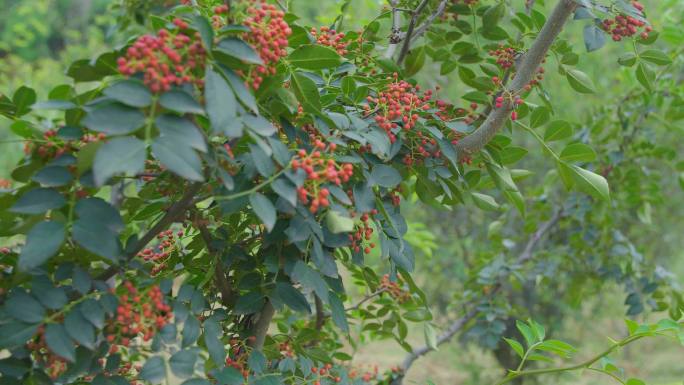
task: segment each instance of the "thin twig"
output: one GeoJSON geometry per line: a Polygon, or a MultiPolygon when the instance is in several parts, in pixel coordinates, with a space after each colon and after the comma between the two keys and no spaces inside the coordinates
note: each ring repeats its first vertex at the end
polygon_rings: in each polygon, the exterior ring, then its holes
{"type": "Polygon", "coordinates": [[[212,254],[215,260],[214,280],[218,289],[221,294],[221,298],[223,305],[229,308],[233,305],[234,296],[232,288],[227,275],[223,267],[223,262],[219,252],[213,245],[212,235],[206,226],[199,221],[196,221],[195,225],[199,231],[209,253],[212,254]]]}
{"type": "Polygon", "coordinates": [[[397,59],[397,64],[401,64],[405,58],[408,53],[411,43],[414,30],[418,21],[419,16],[427,5],[429,0],[422,0],[413,12],[406,33],[401,50],[397,59]]]}
{"type": "Polygon", "coordinates": [[[346,312],[359,309],[364,303],[374,298],[387,291],[387,289],[383,288],[382,288],[366,296],[355,305],[345,309],[346,312]]]}

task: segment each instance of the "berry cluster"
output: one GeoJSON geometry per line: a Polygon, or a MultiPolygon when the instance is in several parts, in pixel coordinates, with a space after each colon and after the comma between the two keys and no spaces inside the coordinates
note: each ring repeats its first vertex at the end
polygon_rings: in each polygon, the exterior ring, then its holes
{"type": "Polygon", "coordinates": [[[129,280],[123,283],[125,292],[118,296],[119,304],[116,311],[116,317],[110,320],[106,327],[107,341],[111,344],[110,353],[118,352],[118,345],[128,347],[133,339],[142,336],[142,340],[147,342],[155,335],[156,331],[164,327],[171,319],[172,315],[170,306],[164,302],[164,297],[159,287],[155,285],[144,292],[140,292],[129,280]]]}
{"type": "Polygon", "coordinates": [[[156,265],[151,269],[151,275],[155,276],[167,266],[166,261],[173,251],[177,249],[178,242],[176,237],[181,238],[183,235],[183,231],[179,230],[176,234],[173,230],[167,230],[158,234],[157,237],[159,244],[152,248],[146,248],[139,252],[138,256],[142,258],[147,262],[152,262],[156,265]]]}
{"type": "MultiPolygon", "coordinates": [[[[369,370],[364,370],[363,374],[361,376],[361,380],[367,383],[371,381],[372,380],[377,378],[379,373],[379,370],[377,365],[370,365],[369,364],[370,368],[369,370]]],[[[352,369],[349,373],[349,377],[352,379],[356,379],[359,375],[359,373],[358,369],[352,369]]]]}
{"type": "Polygon", "coordinates": [[[401,303],[408,301],[410,298],[410,293],[402,289],[398,281],[391,281],[388,274],[386,274],[382,277],[380,285],[380,289],[387,293],[396,300],[401,303]]]}
{"type": "Polygon", "coordinates": [[[367,100],[369,104],[364,106],[365,112],[367,116],[376,112],[375,121],[387,134],[392,143],[396,142],[396,137],[400,123],[403,130],[409,130],[414,127],[419,117],[418,113],[429,110],[431,107],[429,103],[432,97],[432,90],[427,90],[421,95],[419,86],[414,86],[403,80],[398,80],[398,74],[394,73],[393,77],[386,78],[391,81],[384,91],[380,92],[376,98],[369,96],[367,100]]]}
{"type": "Polygon", "coordinates": [[[202,69],[206,54],[197,32],[194,39],[179,31],[188,28],[188,23],[176,17],[173,24],[178,28],[172,31],[161,29],[156,36],[148,35],[141,36],[126,52],[126,56],[119,58],[117,62],[119,73],[129,76],[140,72],[144,72],[144,83],[155,93],[167,91],[174,85],[180,85],[188,83],[194,84],[199,87],[203,86],[203,79],[197,72],[202,69]]]}
{"type": "Polygon", "coordinates": [[[12,182],[9,180],[2,178],[0,178],[0,189],[10,189],[12,185],[12,182]]]}
{"type": "Polygon", "coordinates": [[[298,188],[297,192],[299,200],[304,204],[310,204],[309,209],[312,213],[316,213],[320,207],[328,207],[330,203],[329,199],[330,191],[322,185],[325,183],[332,183],[338,186],[345,182],[349,181],[353,174],[353,167],[352,163],[338,164],[332,156],[337,146],[333,143],[327,145],[319,139],[314,142],[314,149],[309,153],[302,149],[297,154],[297,158],[292,161],[292,168],[294,171],[303,170],[306,174],[306,181],[304,186],[298,188]]]}
{"type": "MultiPolygon", "coordinates": [[[[415,137],[408,141],[409,152],[405,154],[401,161],[408,166],[412,166],[416,164],[423,164],[425,159],[433,157],[437,159],[442,157],[442,153],[437,143],[436,139],[428,137],[421,131],[417,131],[415,137]]],[[[391,195],[394,204],[395,200],[394,195],[391,195]]]]}
{"type": "Polygon", "coordinates": [[[320,368],[315,366],[311,368],[311,373],[318,378],[312,383],[315,385],[321,385],[321,380],[327,378],[336,383],[338,383],[342,381],[341,377],[333,375],[331,371],[332,365],[328,363],[321,367],[320,368]]]}
{"type": "Polygon", "coordinates": [[[251,335],[246,341],[240,340],[235,337],[231,338],[229,342],[230,346],[229,355],[226,359],[225,363],[227,367],[231,367],[239,371],[246,380],[248,378],[250,371],[248,365],[249,349],[246,342],[248,341],[254,341],[255,337],[251,335]]]}
{"type": "MultiPolygon", "coordinates": [[[[355,225],[355,231],[351,234],[348,235],[351,245],[352,250],[356,253],[360,253],[363,249],[364,254],[370,254],[371,250],[377,245],[369,240],[371,240],[374,230],[370,222],[371,218],[368,213],[361,214],[361,224],[355,225]]],[[[377,215],[378,211],[374,208],[370,214],[373,215],[377,215]]]]}
{"type": "Polygon", "coordinates": [[[489,55],[493,57],[496,61],[497,65],[504,69],[508,69],[513,66],[518,55],[518,51],[512,47],[507,47],[500,43],[498,48],[493,50],[489,50],[489,55]]]}
{"type": "Polygon", "coordinates": [[[47,374],[54,379],[60,376],[67,369],[67,363],[65,359],[51,352],[47,345],[45,337],[45,326],[41,325],[38,329],[34,339],[28,342],[26,346],[30,352],[35,362],[44,367],[47,374]]]}
{"type": "MultiPolygon", "coordinates": [[[[642,39],[646,39],[649,37],[649,33],[652,31],[652,27],[643,21],[630,16],[619,14],[613,19],[604,19],[601,24],[601,28],[612,35],[612,39],[617,42],[622,40],[622,38],[631,37],[638,34],[642,39]],[[643,30],[639,31],[641,27],[643,30]]],[[[633,1],[632,4],[638,11],[643,12],[643,5],[636,1],[633,1]]]]}
{"type": "Polygon", "coordinates": [[[256,5],[247,9],[248,16],[243,24],[250,29],[250,33],[245,33],[242,38],[247,42],[252,45],[262,60],[264,65],[258,66],[250,71],[247,77],[247,84],[254,89],[258,89],[263,81],[263,76],[276,74],[276,65],[279,59],[287,55],[286,48],[288,45],[288,38],[291,34],[292,30],[284,19],[284,13],[271,4],[267,4],[260,0],[256,5]]]}
{"type": "Polygon", "coordinates": [[[343,41],[345,34],[337,31],[326,26],[322,26],[318,31],[316,28],[311,28],[310,32],[312,36],[316,39],[317,43],[326,46],[330,47],[336,50],[339,55],[344,55],[348,53],[347,48],[348,42],[343,41]]]}
{"type": "MultiPolygon", "coordinates": [[[[523,104],[524,100],[519,96],[515,94],[515,97],[511,97],[511,101],[514,109],[523,104]]],[[[495,108],[502,108],[504,103],[505,99],[503,95],[499,95],[495,100],[495,108]]],[[[511,120],[516,121],[518,116],[517,111],[513,110],[511,113],[511,120]]]]}
{"type": "Polygon", "coordinates": [[[86,144],[99,141],[106,139],[106,135],[104,133],[92,134],[84,134],[80,140],[74,140],[64,141],[57,137],[57,131],[51,129],[43,133],[43,140],[39,142],[26,141],[24,145],[24,153],[29,156],[35,152],[37,156],[46,161],[57,158],[66,153],[71,153],[77,151],[86,144]]]}
{"type": "Polygon", "coordinates": [[[213,8],[214,15],[212,15],[211,20],[213,28],[217,30],[224,26],[227,22],[225,15],[229,13],[230,8],[228,4],[221,4],[213,8]]]}

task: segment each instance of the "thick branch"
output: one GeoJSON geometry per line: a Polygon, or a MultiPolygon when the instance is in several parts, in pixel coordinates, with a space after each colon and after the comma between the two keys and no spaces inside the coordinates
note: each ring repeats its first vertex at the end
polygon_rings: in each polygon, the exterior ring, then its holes
{"type": "Polygon", "coordinates": [[[321,330],[325,322],[325,315],[323,309],[323,305],[322,300],[318,297],[319,296],[314,294],[315,308],[315,314],[316,318],[315,325],[315,329],[319,331],[321,330]]]}
{"type": "Polygon", "coordinates": [[[198,221],[196,225],[205,244],[209,253],[214,254],[215,262],[214,278],[216,286],[221,294],[222,304],[227,307],[232,306],[234,297],[232,288],[229,281],[226,273],[223,267],[223,262],[221,257],[213,245],[211,234],[207,227],[198,221]]]}
{"type": "MultiPolygon", "coordinates": [[[[539,66],[545,58],[550,47],[562,30],[566,21],[575,9],[577,5],[574,0],[559,0],[531,47],[523,57],[520,64],[516,69],[516,74],[506,92],[512,94],[518,94],[533,78],[539,66]]],[[[504,125],[509,117],[512,110],[512,101],[506,98],[502,107],[491,111],[484,122],[476,131],[460,140],[456,145],[456,149],[462,159],[467,157],[483,148],[496,134],[504,125]]]]}
{"type": "Polygon", "coordinates": [[[441,16],[444,12],[448,3],[448,0],[442,0],[438,6],[432,14],[418,27],[415,30],[412,37],[412,43],[426,32],[436,19],[441,16]]]}
{"type": "MultiPolygon", "coordinates": [[[[535,233],[531,235],[522,252],[516,259],[516,264],[521,264],[532,258],[532,253],[534,249],[539,243],[545,234],[549,232],[555,226],[563,216],[563,210],[561,209],[554,213],[551,219],[540,226],[535,233]]],[[[446,331],[437,338],[437,346],[441,345],[448,342],[466,326],[470,321],[476,317],[478,313],[477,309],[472,309],[463,317],[456,320],[448,327],[446,331]]],[[[401,385],[405,374],[415,361],[433,350],[428,345],[414,349],[412,353],[408,354],[400,367],[401,371],[399,376],[393,381],[392,385],[401,385]]],[[[492,297],[501,289],[501,284],[497,284],[493,290],[489,293],[488,297],[492,297]]]]}
{"type": "Polygon", "coordinates": [[[407,29],[406,34],[402,48],[399,55],[397,59],[397,64],[401,64],[408,53],[411,44],[413,33],[417,23],[419,17],[425,7],[427,6],[428,0],[423,0],[416,8],[413,12],[407,29]]]}
{"type": "Polygon", "coordinates": [[[389,3],[392,8],[391,21],[392,19],[392,28],[391,33],[389,39],[389,44],[384,56],[389,59],[393,57],[398,45],[401,40],[399,36],[400,32],[399,30],[400,26],[400,15],[399,17],[400,10],[398,7],[399,0],[389,0],[389,3]]]}
{"type": "Polygon", "coordinates": [[[275,313],[275,309],[269,300],[267,299],[262,309],[258,314],[258,318],[250,334],[255,337],[250,346],[254,349],[260,351],[263,347],[268,330],[273,317],[275,313]]]}
{"type": "MultiPolygon", "coordinates": [[[[126,261],[133,258],[151,241],[161,232],[167,229],[173,223],[177,221],[180,217],[190,206],[194,198],[199,192],[204,184],[201,183],[192,183],[178,202],[171,205],[164,216],[138,240],[134,247],[126,254],[126,261]]],[[[114,276],[119,270],[119,266],[111,266],[96,278],[99,280],[105,281],[114,276]]]]}

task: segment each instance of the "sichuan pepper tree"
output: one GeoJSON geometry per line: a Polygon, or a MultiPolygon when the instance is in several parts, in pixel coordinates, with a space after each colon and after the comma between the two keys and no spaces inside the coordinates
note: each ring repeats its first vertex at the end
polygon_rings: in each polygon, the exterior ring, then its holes
{"type": "MultiPolygon", "coordinates": [[[[123,2],[126,45],[95,58],[76,61],[66,71],[75,83],[55,87],[44,101],[37,101],[35,91],[25,86],[0,99],[1,114],[13,121],[11,130],[25,141],[25,155],[3,188],[0,232],[10,240],[2,250],[0,347],[6,353],[0,368],[5,383],[74,383],[299,384],[401,382],[402,372],[382,374],[349,368],[346,341],[356,324],[373,337],[393,338],[409,352],[407,322],[424,322],[431,349],[437,344],[426,297],[410,277],[415,263],[400,200],[415,194],[426,204],[449,206],[465,204],[487,209],[499,207],[494,197],[478,191],[477,181],[484,172],[505,199],[524,216],[526,201],[504,161],[511,143],[503,128],[533,132],[550,117],[553,107],[543,84],[547,57],[561,58],[558,70],[578,93],[595,92],[591,78],[576,68],[578,54],[559,36],[569,18],[587,19],[584,41],[590,51],[605,43],[605,34],[643,44],[655,41],[641,4],[619,1],[605,5],[586,1],[558,0],[547,16],[531,2],[510,6],[502,2],[392,1],[387,9],[360,31],[338,31],[342,16],[331,26],[302,26],[282,3],[261,1],[123,2]],[[413,79],[428,58],[463,83],[463,102],[441,97],[438,89],[426,89],[413,79]],[[373,252],[387,263],[377,272],[363,262],[373,252]],[[350,285],[367,293],[353,304],[350,285]],[[425,37],[431,45],[416,46],[425,37]]],[[[586,148],[569,142],[560,155],[548,150],[556,162],[560,183],[599,200],[610,201],[609,185],[586,157],[586,148]]],[[[528,346],[509,342],[522,357],[520,367],[500,384],[522,376],[589,368],[594,362],[536,372],[523,371],[525,362],[541,347],[564,356],[573,349],[559,342],[545,343],[543,328],[533,321],[519,324],[528,346]]],[[[630,325],[630,337],[617,343],[601,356],[645,336],[683,333],[676,320],[649,326],[630,325]]],[[[670,62],[668,55],[651,49],[635,55],[636,77],[645,84],[653,78],[651,66],[670,62]]]]}

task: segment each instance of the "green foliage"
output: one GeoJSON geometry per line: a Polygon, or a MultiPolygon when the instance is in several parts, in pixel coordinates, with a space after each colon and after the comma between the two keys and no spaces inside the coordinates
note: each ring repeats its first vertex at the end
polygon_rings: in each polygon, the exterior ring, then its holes
{"type": "MultiPolygon", "coordinates": [[[[602,93],[603,85],[577,66],[582,53],[573,51],[574,36],[557,37],[564,20],[619,14],[645,20],[642,10],[623,2],[611,9],[584,2],[576,9],[559,4],[552,14],[542,5],[524,7],[499,1],[472,5],[401,1],[396,6],[415,10],[409,20],[400,8],[380,13],[357,31],[336,34],[351,13],[346,1],[329,29],[313,29],[277,4],[235,0],[227,10],[222,2],[208,0],[185,3],[126,1],[119,5],[122,46],[66,66],[69,82],[52,87],[46,97],[24,84],[0,99],[0,113],[11,122],[11,132],[27,143],[24,156],[11,173],[12,182],[1,194],[0,233],[8,238],[0,253],[0,348],[8,352],[0,371],[12,383],[127,382],[202,384],[400,383],[409,366],[385,374],[354,377],[348,367],[349,349],[370,339],[392,339],[412,357],[436,349],[458,332],[492,349],[505,340],[521,361],[499,384],[530,375],[589,369],[617,377],[611,364],[593,367],[617,348],[642,338],[667,334],[684,341],[681,320],[684,304],[678,285],[639,252],[622,226],[635,216],[650,223],[652,208],[664,200],[663,182],[650,169],[655,161],[678,168],[676,149],[666,147],[674,136],[637,133],[653,111],[678,116],[682,90],[670,72],[682,53],[654,46],[658,34],[631,36],[635,56],[614,61],[613,67],[626,66],[636,87],[617,103],[601,105],[585,123],[562,116],[544,77],[549,71],[579,96],[602,93]],[[553,281],[572,304],[583,298],[582,286],[599,289],[608,278],[626,285],[629,317],[643,313],[647,302],[655,311],[669,311],[670,319],[654,325],[627,324],[630,335],[596,358],[571,367],[525,370],[527,362],[569,357],[576,349],[564,342],[546,338],[546,329],[535,321],[513,322],[521,339],[511,338],[506,321],[528,317],[498,293],[516,293],[530,287],[545,292],[553,281]],[[464,256],[460,293],[453,300],[470,314],[444,334],[438,333],[433,308],[411,274],[437,247],[436,238],[405,219],[405,206],[432,207],[444,216],[461,205],[486,211],[480,250],[464,256]],[[451,100],[419,87],[418,79],[435,69],[460,81],[451,100]],[[531,233],[530,241],[503,239],[503,222],[531,233]],[[408,336],[410,322],[422,327],[426,349],[415,349],[408,336]],[[538,257],[533,249],[549,232],[557,242],[538,257]],[[537,68],[546,57],[558,60],[556,71],[537,68]],[[506,257],[520,241],[520,256],[513,261],[506,257]],[[538,175],[525,169],[533,154],[538,175]]],[[[583,38],[587,52],[606,46],[603,31],[588,23],[583,38]]],[[[457,225],[478,229],[467,219],[457,225]]],[[[622,383],[639,384],[638,379],[619,379],[622,383]]],[[[435,226],[454,224],[442,217],[435,226]]]]}

